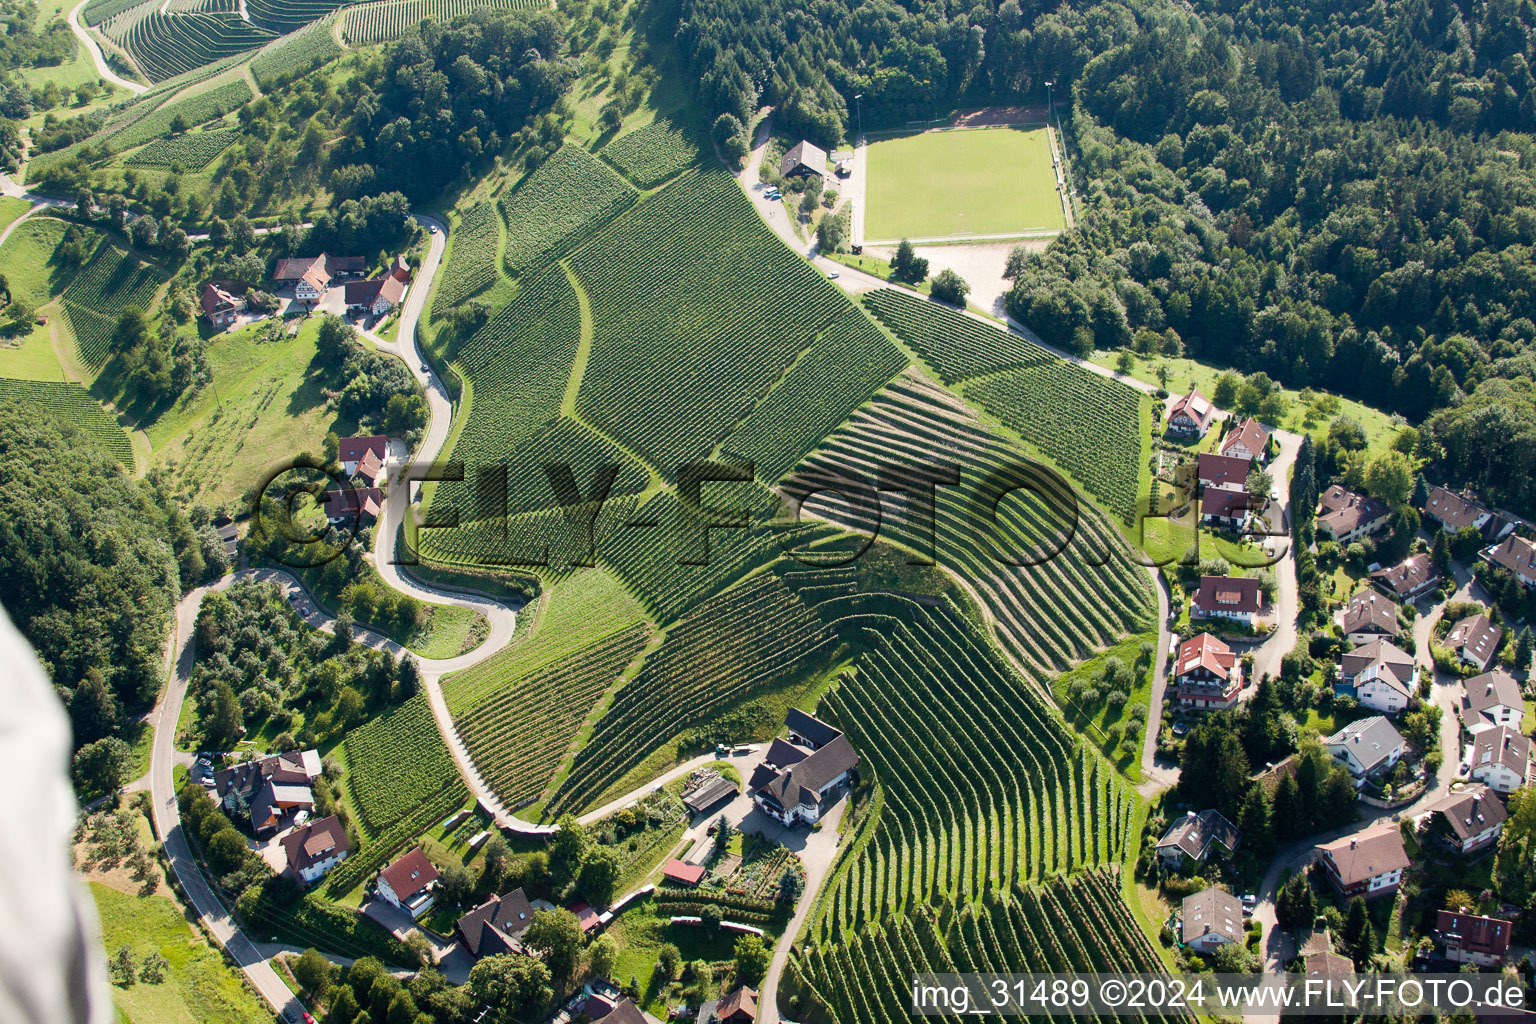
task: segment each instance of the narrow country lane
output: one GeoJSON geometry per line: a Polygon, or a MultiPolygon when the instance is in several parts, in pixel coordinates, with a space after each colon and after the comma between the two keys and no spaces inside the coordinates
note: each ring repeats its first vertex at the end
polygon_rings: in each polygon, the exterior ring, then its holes
{"type": "Polygon", "coordinates": [[[149,87],[123,78],[111,70],[98,43],[80,21],[80,15],[89,0],[82,0],[68,13],[67,20],[71,29],[83,48],[89,53],[98,75],[108,82],[137,96],[147,91],[149,87]]]}

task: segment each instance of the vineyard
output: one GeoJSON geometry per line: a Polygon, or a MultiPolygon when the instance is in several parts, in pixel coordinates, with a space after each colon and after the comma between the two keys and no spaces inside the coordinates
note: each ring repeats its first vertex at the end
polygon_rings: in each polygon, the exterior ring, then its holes
{"type": "Polygon", "coordinates": [[[366,834],[377,836],[408,815],[420,804],[459,781],[458,771],[437,729],[424,693],[347,733],[343,746],[347,763],[346,784],[366,834]]]}
{"type": "Polygon", "coordinates": [[[1015,367],[1035,366],[1058,361],[1049,352],[1018,335],[989,326],[977,319],[899,289],[884,288],[868,293],[864,298],[865,305],[875,316],[933,367],[945,383],[952,385],[968,379],[1015,367]]]}
{"type": "MultiPolygon", "coordinates": [[[[957,465],[961,484],[938,490],[934,554],[939,564],[967,580],[985,606],[1005,650],[1040,682],[1082,660],[1126,633],[1143,627],[1154,606],[1147,578],[1127,553],[1120,534],[1088,505],[1077,508],[1071,492],[1037,475],[1015,446],[988,430],[965,405],[939,387],[904,374],[858,411],[782,487],[796,499],[820,486],[850,479],[874,481],[881,465],[957,465]]],[[[878,524],[865,507],[825,493],[807,501],[807,510],[867,534],[877,525],[881,536],[921,550],[929,545],[921,524],[911,521],[903,508],[888,507],[878,524]]]]}
{"type": "Polygon", "coordinates": [[[97,443],[104,451],[130,471],[134,468],[134,455],[129,437],[112,417],[85,388],[72,382],[17,380],[0,377],[0,403],[8,407],[17,407],[24,404],[79,429],[97,443]]]}
{"type": "Polygon", "coordinates": [[[239,134],[235,129],[202,132],[193,132],[153,141],[125,159],[126,164],[159,167],[179,167],[185,170],[195,170],[203,168],[235,141],[239,134]]]}
{"type": "Polygon", "coordinates": [[[500,230],[495,209],[489,202],[480,202],[467,208],[451,231],[451,247],[443,266],[442,279],[434,299],[433,316],[440,318],[495,283],[497,276],[497,252],[500,241],[500,230]]]}
{"type": "Polygon", "coordinates": [[[293,33],[327,17],[352,0],[246,0],[245,7],[251,23],[279,34],[293,33]]]}
{"type": "Polygon", "coordinates": [[[152,309],[154,294],[166,279],[156,267],[140,260],[105,240],[68,285],[62,295],[62,306],[76,337],[81,358],[93,369],[103,366],[109,355],[118,312],[130,305],[146,310],[152,309]]]}
{"type": "Polygon", "coordinates": [[[701,145],[698,130],[681,116],[660,117],[650,124],[614,139],[602,148],[599,154],[639,188],[649,188],[661,184],[699,161],[701,145]]]}
{"type": "Polygon", "coordinates": [[[767,484],[778,480],[861,405],[908,365],[908,358],[855,308],[844,311],[724,442],[721,450],[753,461],[757,478],[767,484]]]}
{"type": "Polygon", "coordinates": [[[505,9],[529,9],[548,5],[547,0],[383,0],[348,8],[342,16],[343,36],[348,45],[362,45],[385,42],[399,38],[408,29],[427,19],[447,21],[480,8],[505,9]]]}
{"type": "Polygon", "coordinates": [[[576,404],[583,418],[668,475],[685,461],[704,457],[780,378],[793,361],[847,305],[843,295],[769,233],[731,176],[722,172],[692,174],[672,184],[603,230],[571,257],[570,264],[591,299],[594,327],[592,349],[576,404]]]}
{"type": "Polygon", "coordinates": [[[232,77],[230,81],[212,87],[183,99],[178,97],[106,139],[109,150],[118,151],[163,137],[170,132],[172,124],[178,117],[188,126],[200,125],[218,118],[248,102],[253,95],[247,82],[241,77],[232,77]]]}
{"type": "Polygon", "coordinates": [[[262,45],[273,38],[273,33],[256,27],[241,18],[235,0],[211,0],[200,10],[161,13],[160,4],[150,1],[104,21],[101,27],[103,34],[127,51],[148,79],[159,82],[262,45]]]}
{"type": "Polygon", "coordinates": [[[563,146],[500,201],[501,210],[509,229],[505,263],[514,275],[534,270],[571,249],[637,200],[638,193],[601,161],[576,144],[563,146]]]}
{"type": "MultiPolygon", "coordinates": [[[[342,51],[331,30],[331,18],[325,17],[269,43],[250,61],[250,71],[260,86],[265,90],[295,79],[339,56],[342,51]]],[[[279,8],[274,4],[270,13],[275,17],[294,9],[294,5],[286,4],[279,8]]],[[[253,18],[262,6],[260,2],[247,2],[253,18]]],[[[313,6],[329,8],[333,6],[326,0],[313,6]]]]}
{"type": "Polygon", "coordinates": [[[79,18],[84,25],[96,26],[144,2],[144,0],[90,0],[82,10],[79,18]]]}
{"type": "MultiPolygon", "coordinates": [[[[913,1019],[909,994],[913,978],[920,973],[995,972],[1003,973],[1052,972],[1067,974],[1104,971],[1162,973],[1163,964],[1119,895],[1116,875],[1100,868],[1009,892],[990,893],[984,901],[963,907],[923,905],[840,941],[811,946],[793,954],[786,971],[786,990],[797,993],[797,1017],[846,1024],[895,1024],[913,1019]]],[[[1159,1014],[1156,1010],[1118,1020],[1194,1022],[1188,1014],[1159,1014]]],[[[1106,1016],[1103,1024],[1115,1024],[1116,1017],[1106,1016]]]]}

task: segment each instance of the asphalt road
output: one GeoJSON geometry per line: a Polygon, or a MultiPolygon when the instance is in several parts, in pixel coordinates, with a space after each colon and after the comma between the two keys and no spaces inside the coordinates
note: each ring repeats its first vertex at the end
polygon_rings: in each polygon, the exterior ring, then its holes
{"type": "Polygon", "coordinates": [[[68,14],[67,20],[71,29],[84,49],[89,53],[98,75],[110,83],[135,95],[142,94],[148,90],[148,86],[122,78],[112,71],[105,60],[101,47],[79,20],[80,13],[89,0],[82,0],[68,14]]]}

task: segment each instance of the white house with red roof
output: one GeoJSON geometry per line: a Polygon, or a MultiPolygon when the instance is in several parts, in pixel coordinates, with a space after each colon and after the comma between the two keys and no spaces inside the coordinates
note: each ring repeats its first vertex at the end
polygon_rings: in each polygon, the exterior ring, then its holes
{"type": "Polygon", "coordinates": [[[342,862],[350,853],[350,843],[338,817],[333,815],[291,830],[279,840],[287,858],[287,870],[307,885],[316,881],[342,862]]]}
{"type": "Polygon", "coordinates": [[[1394,894],[1400,886],[1403,872],[1410,863],[1398,826],[1392,821],[1316,847],[1329,880],[1346,899],[1361,894],[1366,900],[1394,894]]]}
{"type": "Polygon", "coordinates": [[[440,873],[420,848],[416,847],[393,863],[380,870],[377,885],[378,895],[387,902],[411,914],[412,918],[418,918],[433,906],[440,873]]]}
{"type": "Polygon", "coordinates": [[[345,438],[340,440],[338,448],[338,460],[342,463],[343,475],[349,478],[355,475],[361,462],[366,454],[371,452],[381,465],[387,461],[388,451],[388,437],[381,435],[372,435],[345,438]]]}
{"type": "Polygon", "coordinates": [[[1207,432],[1214,418],[1216,410],[1209,400],[1193,387],[1188,393],[1175,400],[1169,410],[1167,425],[1168,432],[1176,435],[1192,437],[1201,437],[1207,432]]]}
{"type": "Polygon", "coordinates": [[[1245,490],[1252,463],[1250,458],[1204,453],[1199,456],[1197,462],[1197,476],[1202,489],[1224,489],[1238,491],[1245,490]]]}
{"type": "Polygon", "coordinates": [[[1262,610],[1263,598],[1260,580],[1250,577],[1203,576],[1191,604],[1190,618],[1220,618],[1233,620],[1251,626],[1262,610]]]}
{"type": "Polygon", "coordinates": [[[1242,664],[1237,654],[1225,643],[1209,633],[1200,633],[1179,645],[1176,658],[1175,679],[1178,700],[1181,705],[1202,710],[1214,710],[1230,708],[1236,704],[1243,685],[1242,664]]]}
{"type": "Polygon", "coordinates": [[[1224,456],[1253,459],[1263,463],[1267,461],[1270,432],[1253,417],[1249,417],[1229,432],[1219,447],[1219,453],[1224,456]]]}

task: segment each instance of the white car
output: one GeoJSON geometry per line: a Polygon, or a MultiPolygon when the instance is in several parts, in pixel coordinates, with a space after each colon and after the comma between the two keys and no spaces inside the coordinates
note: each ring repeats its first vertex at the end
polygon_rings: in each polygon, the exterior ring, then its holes
{"type": "Polygon", "coordinates": [[[431,234],[435,235],[439,233],[439,228],[435,225],[430,225],[429,230],[431,234]]]}
{"type": "Polygon", "coordinates": [[[836,279],[840,277],[840,272],[836,270],[831,270],[827,272],[827,279],[836,279]]]}

